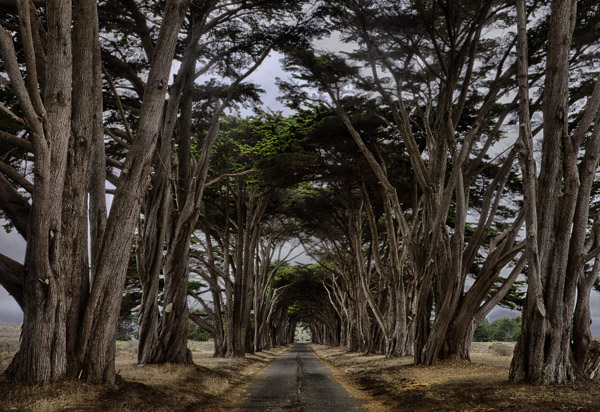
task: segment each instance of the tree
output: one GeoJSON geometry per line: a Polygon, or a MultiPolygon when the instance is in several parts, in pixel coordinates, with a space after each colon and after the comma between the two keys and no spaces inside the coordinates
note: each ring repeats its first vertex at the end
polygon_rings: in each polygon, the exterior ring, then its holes
{"type": "MultiPolygon", "coordinates": [[[[391,221],[387,218],[374,175],[368,172],[368,165],[341,121],[330,108],[319,106],[302,111],[301,116],[306,120],[310,119],[304,145],[314,160],[292,172],[296,176],[303,176],[306,181],[300,185],[290,200],[290,215],[301,222],[305,249],[331,274],[332,284],[343,296],[333,294],[336,298],[336,309],[340,312],[343,322],[341,342],[352,350],[379,351],[386,353],[404,353],[410,336],[402,325],[408,317],[402,312],[404,293],[395,294],[397,287],[392,285],[400,278],[385,266],[403,252],[399,247],[390,247],[396,235],[387,236],[386,223],[391,221]],[[370,335],[379,335],[383,339],[373,340],[370,335]]],[[[381,120],[364,109],[371,103],[358,99],[347,101],[347,108],[370,145],[381,135],[381,120]]],[[[394,181],[400,192],[407,193],[403,201],[409,198],[411,179],[409,174],[401,171],[407,169],[407,162],[393,142],[381,149],[379,154],[386,157],[394,181]]],[[[401,265],[396,265],[395,269],[401,271],[401,265]]]]}
{"type": "MultiPolygon", "coordinates": [[[[145,210],[143,250],[140,250],[140,263],[146,292],[140,317],[141,335],[138,359],[140,364],[167,362],[191,362],[191,353],[186,349],[187,307],[190,238],[199,218],[212,149],[218,137],[222,113],[234,103],[247,103],[258,99],[256,88],[241,83],[262,63],[274,46],[310,34],[309,25],[313,15],[300,12],[301,2],[239,1],[208,3],[206,7],[192,9],[188,30],[188,36],[180,68],[172,86],[161,135],[161,149],[156,159],[153,192],[149,193],[145,210]],[[165,279],[165,310],[159,313],[156,297],[158,279],[161,271],[165,279]],[[195,86],[195,79],[206,73],[218,74],[222,80],[218,82],[212,78],[202,87],[195,86]],[[195,68],[200,61],[201,69],[195,68]]],[[[247,321],[240,319],[241,324],[247,321]]]]}
{"type": "Polygon", "coordinates": [[[212,325],[205,325],[215,338],[215,355],[220,356],[243,356],[249,350],[260,350],[267,342],[265,337],[279,293],[272,285],[281,267],[292,256],[293,248],[284,253],[283,249],[292,236],[286,222],[278,216],[278,192],[283,189],[274,185],[265,169],[278,157],[284,157],[295,150],[294,122],[285,120],[276,114],[260,113],[255,117],[247,119],[229,119],[224,126],[221,138],[215,146],[211,173],[217,176],[211,182],[204,204],[199,227],[203,234],[198,236],[201,248],[192,252],[193,259],[199,264],[199,268],[195,270],[210,287],[212,300],[210,306],[206,298],[193,294],[213,320],[212,325]],[[251,312],[254,313],[254,337],[251,333],[251,312]]]}
{"type": "MultiPolygon", "coordinates": [[[[498,97],[515,87],[510,80],[517,67],[508,60],[512,45],[512,38],[488,41],[480,36],[484,28],[493,21],[501,23],[505,18],[506,4],[492,1],[432,3],[410,2],[399,8],[392,2],[342,1],[332,5],[331,19],[347,41],[358,42],[358,48],[347,55],[350,60],[328,53],[315,54],[310,46],[289,51],[289,68],[295,71],[297,79],[324,92],[379,180],[395,229],[387,231],[389,237],[396,232],[405,239],[417,296],[416,330],[414,355],[416,363],[429,365],[452,354],[468,359],[471,338],[475,326],[507,292],[522,268],[523,260],[506,280],[506,286],[490,299],[488,293],[503,267],[519,254],[523,247],[516,242],[523,216],[501,222],[500,204],[516,154],[515,150],[497,160],[493,177],[482,173],[489,166],[486,157],[508,115],[515,108],[514,102],[498,106],[498,97]],[[359,129],[352,121],[343,105],[346,95],[362,93],[366,95],[376,95],[379,106],[374,111],[386,124],[388,135],[401,140],[415,175],[417,197],[408,208],[403,208],[398,199],[398,189],[391,183],[384,158],[364,142],[359,129]],[[485,244],[497,246],[486,251],[485,264],[468,292],[464,292],[469,271],[485,244]],[[471,205],[477,180],[482,178],[486,181],[487,188],[477,204],[471,205]],[[479,220],[469,237],[468,211],[476,211],[479,220]],[[434,26],[447,27],[444,31],[433,30],[434,26]],[[430,321],[433,314],[436,318],[432,328],[430,321]],[[501,47],[505,52],[499,55],[496,50],[501,47]]],[[[399,270],[396,262],[387,270],[399,270]]]]}
{"type": "MultiPolygon", "coordinates": [[[[141,199],[148,181],[150,161],[156,144],[167,81],[179,31],[190,1],[167,0],[156,46],[156,54],[149,71],[135,140],[127,153],[108,218],[105,213],[104,196],[104,163],[102,127],[97,124],[102,118],[97,2],[79,1],[72,14],[70,0],[55,0],[48,3],[43,20],[27,1],[19,1],[20,52],[25,57],[26,81],[20,70],[17,52],[10,31],[0,27],[0,54],[24,118],[14,115],[26,128],[26,133],[15,141],[32,153],[34,161],[30,216],[26,230],[27,247],[23,286],[24,324],[20,349],[7,372],[18,380],[32,384],[42,384],[62,378],[68,373],[95,382],[115,382],[114,357],[117,322],[131,241],[141,199]],[[91,276],[86,259],[87,255],[88,211],[86,207],[87,193],[90,193],[91,243],[92,247],[91,276]],[[82,161],[82,167],[72,180],[66,172],[67,167],[82,161]],[[87,279],[91,279],[87,296],[87,279]]],[[[19,219],[19,214],[3,204],[2,208],[10,219],[19,219]]],[[[11,195],[24,197],[13,187],[11,195]]]]}
{"type": "MultiPolygon", "coordinates": [[[[600,129],[590,127],[598,121],[600,102],[600,81],[594,80],[595,85],[574,124],[569,125],[569,91],[570,73],[569,60],[578,13],[578,2],[571,0],[553,0],[550,6],[544,88],[542,157],[539,175],[536,179],[536,167],[533,157],[533,138],[529,108],[529,91],[527,87],[527,48],[525,2],[517,1],[519,33],[518,51],[519,55],[519,139],[520,161],[524,183],[524,205],[526,216],[528,273],[528,290],[523,312],[523,330],[515,350],[510,372],[510,381],[546,384],[560,384],[588,377],[594,373],[588,366],[598,367],[598,362],[588,362],[584,351],[590,348],[578,320],[574,349],[570,343],[576,292],[580,284],[579,292],[590,295],[583,272],[587,262],[598,258],[594,247],[596,239],[594,234],[586,241],[589,218],[590,195],[600,156],[600,129]]],[[[597,12],[597,4],[590,7],[597,12]]],[[[589,323],[584,329],[589,330],[589,323]]]]}
{"type": "Polygon", "coordinates": [[[519,317],[511,319],[511,318],[504,317],[490,322],[486,318],[479,324],[474,333],[473,337],[473,341],[481,342],[496,341],[516,341],[520,335],[521,329],[521,320],[519,317]]]}

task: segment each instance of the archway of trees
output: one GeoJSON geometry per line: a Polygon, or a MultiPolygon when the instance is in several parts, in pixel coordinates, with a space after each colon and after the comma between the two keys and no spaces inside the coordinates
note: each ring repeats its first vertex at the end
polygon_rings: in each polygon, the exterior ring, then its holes
{"type": "Polygon", "coordinates": [[[136,313],[139,337],[138,364],[193,362],[187,344],[189,320],[212,336],[216,356],[242,357],[246,353],[292,342],[298,326],[310,329],[313,341],[386,356],[413,356],[415,364],[427,366],[452,356],[470,360],[470,345],[477,328],[497,304],[522,310],[522,327],[509,376],[513,382],[564,383],[592,378],[600,367],[600,346],[592,340],[590,301],[600,268],[597,172],[600,155],[599,5],[596,0],[340,1],[52,0],[0,0],[0,217],[28,241],[24,264],[0,254],[0,284],[12,294],[25,312],[20,350],[5,373],[27,384],[46,384],[72,375],[98,384],[115,382],[115,343],[119,316],[136,313]],[[262,89],[248,80],[274,50],[280,53],[291,80],[278,83],[289,114],[256,108],[251,116],[238,113],[260,102],[262,89]],[[338,39],[334,51],[317,47],[324,40],[338,39]]]}

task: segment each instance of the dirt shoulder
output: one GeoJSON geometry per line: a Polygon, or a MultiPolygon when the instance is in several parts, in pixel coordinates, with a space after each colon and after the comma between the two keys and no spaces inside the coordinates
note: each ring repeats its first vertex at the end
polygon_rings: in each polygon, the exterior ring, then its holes
{"type": "Polygon", "coordinates": [[[366,355],[346,352],[343,348],[318,345],[310,345],[313,352],[333,369],[343,373],[350,383],[367,392],[380,406],[368,409],[375,411],[513,411],[519,410],[530,411],[556,411],[561,410],[598,411],[600,403],[600,381],[596,380],[593,384],[584,384],[561,386],[539,386],[510,384],[507,379],[511,356],[503,356],[503,347],[484,344],[475,344],[472,355],[473,362],[452,359],[431,367],[419,367],[412,365],[412,358],[387,358],[377,355],[366,355]]]}
{"type": "Polygon", "coordinates": [[[237,388],[254,378],[277,356],[287,351],[292,346],[275,348],[254,354],[248,354],[244,359],[218,359],[212,357],[212,344],[200,343],[189,345],[193,352],[195,365],[182,366],[173,364],[137,366],[135,349],[137,342],[117,342],[117,352],[116,367],[119,372],[118,382],[115,386],[101,385],[91,385],[75,380],[69,380],[42,387],[24,387],[0,378],[0,411],[173,411],[204,411],[219,410],[218,406],[237,388]]]}

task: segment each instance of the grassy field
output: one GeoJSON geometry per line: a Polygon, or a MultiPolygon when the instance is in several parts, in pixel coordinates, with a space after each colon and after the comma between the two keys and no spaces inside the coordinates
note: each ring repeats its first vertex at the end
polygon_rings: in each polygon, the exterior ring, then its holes
{"type": "MultiPolygon", "coordinates": [[[[412,358],[387,358],[383,356],[346,352],[344,348],[310,345],[316,355],[327,363],[334,372],[335,379],[343,384],[350,393],[365,400],[365,407],[371,411],[548,411],[559,410],[600,411],[600,379],[596,383],[546,387],[510,384],[507,378],[514,344],[496,342],[492,343],[472,343],[472,362],[453,359],[428,368],[412,366],[412,358]]],[[[164,411],[220,411],[229,400],[240,394],[242,387],[266,367],[271,360],[288,349],[284,347],[249,355],[244,359],[221,359],[212,357],[212,343],[188,342],[193,354],[195,365],[183,366],[170,364],[164,365],[136,366],[137,341],[117,342],[116,366],[119,378],[115,386],[90,385],[76,380],[69,380],[43,387],[27,388],[0,378],[0,411],[136,411],[141,410],[164,411]]],[[[18,346],[20,325],[0,324],[0,373],[7,367],[18,346]]]]}
{"type": "MultiPolygon", "coordinates": [[[[212,358],[213,347],[211,342],[188,342],[188,346],[192,352],[195,364],[185,366],[172,364],[137,366],[137,341],[117,342],[116,368],[118,372],[118,381],[115,386],[101,385],[91,385],[73,379],[42,387],[24,387],[0,378],[0,411],[166,411],[214,411],[222,410],[219,405],[236,395],[236,390],[252,379],[267,366],[272,359],[288,350],[290,347],[281,347],[250,355],[243,359],[226,359],[212,358]]],[[[3,352],[0,365],[0,374],[4,371],[18,347],[19,327],[14,334],[5,332],[4,325],[0,325],[0,348],[3,352]]]]}
{"type": "Polygon", "coordinates": [[[21,324],[4,323],[0,323],[0,371],[3,371],[8,365],[14,354],[18,349],[21,324]]]}
{"type": "Polygon", "coordinates": [[[534,411],[583,411],[596,412],[600,410],[600,379],[593,383],[559,386],[537,386],[508,383],[508,374],[514,344],[497,342],[493,343],[474,343],[472,347],[472,362],[455,359],[444,361],[432,367],[421,367],[412,365],[412,357],[390,359],[383,356],[348,353],[343,348],[311,345],[313,352],[333,369],[337,379],[375,399],[366,405],[369,411],[534,411]]]}

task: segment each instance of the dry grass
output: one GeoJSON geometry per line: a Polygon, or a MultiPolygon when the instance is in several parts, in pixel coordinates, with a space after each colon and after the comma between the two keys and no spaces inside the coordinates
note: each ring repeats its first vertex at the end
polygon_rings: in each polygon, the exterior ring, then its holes
{"type": "MultiPolygon", "coordinates": [[[[142,410],[155,411],[194,411],[219,410],[218,405],[232,393],[234,389],[249,381],[267,366],[272,359],[290,348],[282,347],[250,355],[242,359],[220,359],[212,357],[213,347],[211,342],[189,342],[188,346],[192,351],[195,365],[179,365],[171,364],[138,366],[136,362],[137,358],[137,341],[117,342],[116,367],[119,379],[115,386],[101,385],[91,385],[81,381],[69,380],[42,387],[25,387],[0,379],[0,411],[138,411],[142,410]]],[[[8,364],[7,362],[0,366],[0,374],[8,364]]]]}
{"type": "MultiPolygon", "coordinates": [[[[507,379],[511,356],[502,356],[507,348],[494,343],[474,344],[472,352],[472,362],[453,359],[442,362],[432,367],[420,367],[412,365],[412,358],[387,358],[383,356],[348,353],[344,349],[317,345],[311,345],[314,352],[331,366],[345,374],[351,383],[368,392],[372,397],[381,402],[381,407],[371,410],[408,411],[540,411],[565,410],[596,411],[600,410],[600,383],[544,387],[538,386],[510,384],[507,379]]],[[[500,343],[508,347],[512,344],[500,343]]]]}
{"type": "Polygon", "coordinates": [[[3,371],[9,364],[12,358],[19,348],[19,340],[21,328],[21,324],[0,323],[0,371],[3,371]]]}
{"type": "MultiPolygon", "coordinates": [[[[310,345],[314,352],[330,366],[338,380],[356,397],[370,399],[365,406],[371,411],[511,411],[517,410],[536,411],[566,410],[600,411],[600,381],[590,385],[551,386],[547,387],[509,384],[507,379],[513,344],[503,343],[473,343],[470,363],[456,359],[444,362],[429,368],[412,366],[412,358],[387,358],[383,356],[348,353],[343,349],[316,345],[310,345]]],[[[0,411],[136,411],[141,410],[164,411],[199,411],[222,410],[219,406],[266,367],[269,362],[289,348],[277,348],[248,356],[243,359],[212,358],[212,342],[189,342],[188,346],[192,351],[195,365],[160,365],[136,366],[137,341],[117,342],[116,368],[120,379],[115,386],[90,385],[80,381],[70,380],[42,387],[24,387],[0,379],[0,411]]],[[[7,327],[0,323],[0,373],[6,368],[18,347],[19,325],[7,327]]]]}

